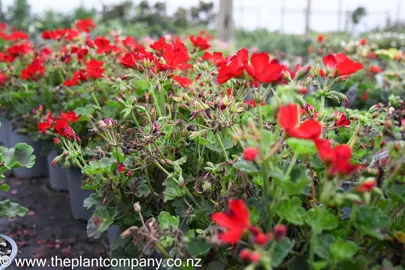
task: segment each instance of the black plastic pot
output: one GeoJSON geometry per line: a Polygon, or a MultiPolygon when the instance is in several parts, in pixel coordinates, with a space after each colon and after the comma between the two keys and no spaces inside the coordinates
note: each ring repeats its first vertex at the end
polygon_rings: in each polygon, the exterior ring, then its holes
{"type": "Polygon", "coordinates": [[[42,146],[40,142],[36,141],[25,135],[18,134],[13,131],[10,137],[10,142],[12,146],[18,143],[26,143],[33,147],[34,151],[35,159],[35,165],[31,168],[18,168],[13,170],[15,176],[21,178],[30,178],[43,177],[48,175],[47,161],[45,156],[41,155],[42,146]]]}
{"type": "Polygon", "coordinates": [[[76,168],[71,168],[65,173],[67,174],[68,186],[72,214],[74,219],[87,221],[92,215],[92,210],[84,207],[83,204],[84,200],[93,192],[90,190],[86,190],[82,189],[82,182],[83,176],[80,170],[76,168]]]}
{"type": "Polygon", "coordinates": [[[0,131],[0,145],[5,147],[10,148],[10,135],[12,128],[11,130],[11,125],[9,121],[3,117],[3,116],[0,112],[0,124],[1,122],[0,131]]]}
{"type": "Polygon", "coordinates": [[[47,156],[48,169],[49,179],[49,184],[52,189],[58,191],[67,191],[68,189],[67,171],[63,168],[58,164],[52,165],[52,162],[58,155],[56,151],[51,151],[47,156]]]}
{"type": "Polygon", "coordinates": [[[113,244],[117,238],[117,237],[121,237],[119,236],[120,232],[119,227],[118,225],[114,225],[110,226],[107,233],[108,233],[108,238],[110,250],[112,248],[113,244]]]}

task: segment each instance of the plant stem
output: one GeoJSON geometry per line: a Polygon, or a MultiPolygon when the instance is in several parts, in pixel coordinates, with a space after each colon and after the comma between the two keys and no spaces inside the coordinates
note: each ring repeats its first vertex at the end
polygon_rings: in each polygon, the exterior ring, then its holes
{"type": "Polygon", "coordinates": [[[131,115],[134,122],[139,129],[140,125],[136,118],[135,114],[132,110],[131,115]]]}
{"type": "Polygon", "coordinates": [[[297,160],[298,156],[297,152],[296,154],[295,152],[294,155],[292,159],[286,172],[286,176],[289,176],[297,160]]]}
{"type": "Polygon", "coordinates": [[[97,109],[101,111],[101,107],[93,91],[91,94],[91,95],[96,105],[97,109]]]}
{"type": "Polygon", "coordinates": [[[224,156],[227,162],[228,161],[229,163],[229,159],[228,155],[224,146],[221,138],[219,132],[217,132],[216,135],[218,141],[223,152],[224,156]]]}
{"type": "Polygon", "coordinates": [[[162,115],[160,108],[159,103],[155,94],[155,91],[153,89],[149,92],[151,92],[153,99],[156,110],[158,117],[161,117],[162,115]]]}
{"type": "Polygon", "coordinates": [[[166,258],[171,258],[170,256],[164,248],[159,242],[156,242],[155,246],[156,244],[156,246],[162,253],[166,258]]]}

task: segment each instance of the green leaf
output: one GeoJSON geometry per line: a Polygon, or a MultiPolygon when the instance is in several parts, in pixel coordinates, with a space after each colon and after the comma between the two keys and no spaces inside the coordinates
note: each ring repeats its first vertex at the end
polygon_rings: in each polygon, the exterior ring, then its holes
{"type": "Polygon", "coordinates": [[[330,257],[330,253],[329,248],[332,243],[335,242],[335,238],[331,235],[329,234],[325,234],[327,235],[317,235],[315,241],[312,242],[314,252],[321,258],[323,259],[327,259],[330,257]]]}
{"type": "Polygon", "coordinates": [[[27,213],[28,209],[25,208],[16,203],[14,203],[9,200],[5,200],[0,202],[0,218],[3,217],[10,217],[12,218],[18,216],[22,217],[23,216],[27,213]]]}
{"type": "Polygon", "coordinates": [[[127,185],[131,192],[130,193],[135,195],[135,196],[139,198],[142,197],[147,197],[150,191],[145,179],[144,178],[140,178],[136,177],[130,180],[127,185]]]}
{"type": "Polygon", "coordinates": [[[170,229],[171,227],[178,228],[180,225],[180,218],[177,216],[171,216],[170,213],[166,212],[167,211],[163,211],[159,214],[158,219],[159,225],[162,230],[170,229]]]}
{"type": "Polygon", "coordinates": [[[92,220],[93,219],[102,219],[96,225],[98,233],[99,232],[103,232],[107,230],[114,222],[115,217],[118,215],[118,210],[114,207],[109,207],[101,205],[99,205],[94,212],[92,220]]]}
{"type": "Polygon", "coordinates": [[[277,178],[275,178],[277,184],[281,186],[283,191],[288,195],[293,195],[306,194],[305,191],[306,191],[308,186],[312,183],[312,180],[308,177],[304,177],[297,180],[298,181],[291,180],[289,179],[284,181],[280,180],[277,178]]]}
{"type": "Polygon", "coordinates": [[[325,230],[331,230],[335,229],[338,225],[338,221],[335,215],[325,208],[313,208],[307,212],[306,221],[307,224],[311,227],[315,234],[318,234],[325,230]]]}
{"type": "Polygon", "coordinates": [[[341,239],[338,239],[336,242],[330,245],[330,252],[332,256],[332,257],[335,261],[339,261],[348,260],[352,259],[355,254],[356,254],[358,250],[358,246],[354,242],[341,239]]]}
{"type": "MultiPolygon", "coordinates": [[[[208,140],[215,143],[213,143],[207,144],[206,147],[211,150],[219,153],[223,153],[221,152],[223,151],[219,141],[217,139],[214,133],[213,132],[209,132],[208,135],[208,140]]],[[[231,138],[227,137],[221,137],[223,145],[226,150],[232,148],[233,146],[233,142],[231,138]]]]}
{"type": "Polygon", "coordinates": [[[405,204],[405,185],[403,184],[392,184],[387,188],[387,192],[389,193],[390,198],[397,202],[402,203],[400,204],[405,204]]]}
{"type": "Polygon", "coordinates": [[[187,242],[187,250],[193,258],[201,256],[205,254],[211,249],[211,245],[208,243],[203,239],[198,238],[196,239],[191,239],[191,240],[187,242]]]}
{"type": "Polygon", "coordinates": [[[91,193],[90,196],[85,199],[83,203],[83,207],[90,209],[90,208],[101,204],[101,202],[95,193],[91,193]]]}
{"type": "Polygon", "coordinates": [[[1,184],[0,187],[0,191],[4,192],[8,192],[10,188],[11,187],[7,184],[1,184]]]}
{"type": "Polygon", "coordinates": [[[244,172],[251,173],[255,173],[259,172],[259,169],[255,163],[251,161],[247,161],[240,157],[239,159],[233,166],[238,169],[244,172]]]}
{"type": "Polygon", "coordinates": [[[315,145],[313,141],[311,140],[306,140],[294,138],[288,138],[286,141],[287,143],[292,149],[296,154],[301,155],[311,155],[317,153],[317,150],[315,145]]]}
{"type": "Polygon", "coordinates": [[[275,210],[278,216],[286,220],[291,223],[298,225],[304,225],[305,210],[302,206],[302,204],[301,200],[297,197],[293,197],[293,198],[286,199],[282,201],[281,202],[275,210]]]}
{"type": "Polygon", "coordinates": [[[390,224],[390,218],[378,208],[374,206],[367,206],[363,205],[358,207],[355,214],[354,225],[356,229],[368,235],[375,237],[383,240],[384,236],[381,232],[382,229],[386,227],[390,224]]]}
{"type": "Polygon", "coordinates": [[[274,267],[278,267],[284,260],[292,249],[295,243],[288,238],[284,238],[284,239],[280,241],[276,244],[272,258],[272,266],[274,267]]]}
{"type": "Polygon", "coordinates": [[[185,195],[185,189],[181,187],[180,186],[178,182],[172,177],[170,177],[165,180],[162,185],[166,187],[164,191],[164,202],[165,202],[176,199],[177,198],[186,196],[185,195]]]}
{"type": "Polygon", "coordinates": [[[33,154],[34,150],[32,147],[25,143],[17,143],[14,148],[12,148],[8,149],[4,147],[0,147],[0,154],[1,156],[2,154],[4,163],[3,166],[5,166],[9,169],[12,169],[22,167],[30,168],[34,165],[35,161],[35,156],[31,154],[33,154]]]}

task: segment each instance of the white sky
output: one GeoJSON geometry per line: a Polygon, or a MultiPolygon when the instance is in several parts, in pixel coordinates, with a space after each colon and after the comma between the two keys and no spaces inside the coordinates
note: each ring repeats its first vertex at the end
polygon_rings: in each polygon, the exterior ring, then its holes
{"type": "MultiPolygon", "coordinates": [[[[288,33],[303,33],[304,29],[304,16],[303,11],[306,6],[307,0],[234,0],[234,20],[237,25],[252,29],[259,27],[264,27],[270,30],[279,30],[282,24],[281,13],[283,1],[286,9],[284,23],[284,31],[288,33]]],[[[369,14],[359,26],[359,30],[369,29],[378,25],[384,25],[389,15],[392,22],[399,18],[405,21],[405,0],[341,0],[343,10],[354,9],[359,6],[365,6],[369,14]]],[[[316,31],[323,32],[336,30],[338,23],[339,0],[312,0],[312,6],[313,14],[311,20],[311,28],[316,31]]],[[[123,0],[28,0],[34,12],[40,13],[47,9],[53,9],[59,11],[70,11],[81,4],[87,7],[95,7],[100,10],[103,2],[105,4],[111,4],[123,2],[123,0]]],[[[178,6],[188,7],[198,4],[198,0],[166,0],[169,13],[173,12],[178,6]]],[[[14,0],[3,0],[3,5],[8,6],[14,0]]],[[[343,13],[341,23],[341,30],[344,26],[345,16],[343,13]]],[[[219,0],[214,0],[217,9],[219,0]]],[[[140,0],[132,0],[135,4],[140,0]]],[[[160,0],[150,0],[150,2],[156,2],[160,0]]]]}

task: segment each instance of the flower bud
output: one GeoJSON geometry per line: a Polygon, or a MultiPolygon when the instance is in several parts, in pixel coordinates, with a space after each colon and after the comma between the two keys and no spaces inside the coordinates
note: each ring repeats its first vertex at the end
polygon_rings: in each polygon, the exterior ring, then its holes
{"type": "Polygon", "coordinates": [[[252,252],[249,257],[249,260],[254,263],[259,262],[261,258],[260,254],[256,252],[252,252]]]}
{"type": "Polygon", "coordinates": [[[281,240],[286,236],[287,232],[287,228],[286,226],[282,224],[279,224],[274,227],[273,232],[274,239],[277,241],[281,240]]]}
{"type": "Polygon", "coordinates": [[[136,202],[136,204],[135,202],[133,206],[135,211],[137,212],[141,212],[141,207],[139,202],[136,202]]]}
{"type": "Polygon", "coordinates": [[[246,260],[249,259],[251,252],[251,251],[245,248],[246,249],[242,249],[239,255],[239,256],[242,260],[246,260]]]}

